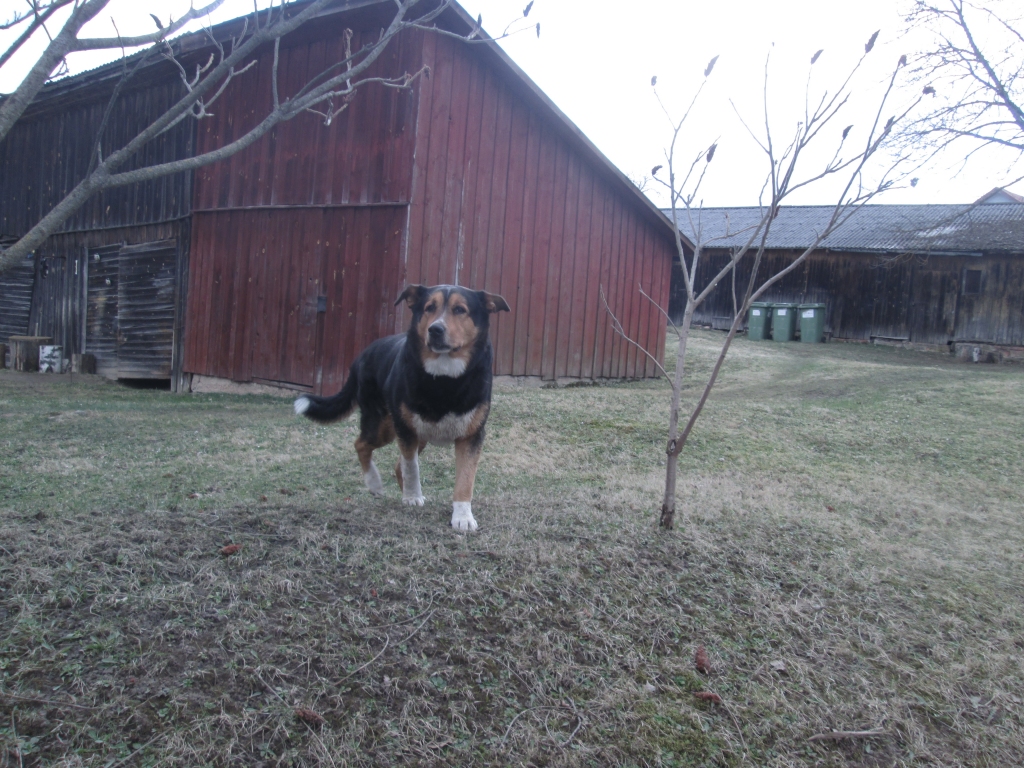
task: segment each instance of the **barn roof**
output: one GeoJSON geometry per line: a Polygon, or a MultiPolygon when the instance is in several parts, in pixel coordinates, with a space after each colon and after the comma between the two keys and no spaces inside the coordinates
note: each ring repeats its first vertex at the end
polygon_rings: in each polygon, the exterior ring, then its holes
{"type": "MultiPolygon", "coordinates": [[[[966,205],[866,205],[853,213],[841,227],[821,243],[820,250],[879,253],[928,253],[936,255],[978,255],[991,252],[1024,254],[1024,203],[976,204],[966,205]]],[[[732,248],[744,245],[760,221],[763,209],[756,207],[721,207],[694,210],[688,218],[685,212],[678,212],[681,232],[692,241],[701,240],[705,248],[732,248]]],[[[773,249],[804,249],[810,246],[827,224],[834,210],[834,206],[783,206],[771,227],[766,247],[773,249]]]]}
{"type": "MultiPolygon", "coordinates": [[[[550,115],[557,130],[591,162],[598,173],[643,211],[650,222],[662,229],[666,237],[673,238],[673,228],[670,220],[593,143],[584,133],[531,79],[486,32],[480,30],[478,47],[508,76],[508,81],[536,107],[550,115]]],[[[144,50],[129,56],[72,76],[59,79],[47,84],[40,92],[27,114],[47,109],[65,109],[76,95],[83,95],[97,88],[111,88],[122,76],[126,66],[147,54],[144,50]]],[[[191,54],[211,48],[211,39],[224,44],[241,33],[251,14],[216,25],[211,29],[181,35],[169,41],[176,55],[191,54]]],[[[377,13],[393,8],[393,0],[337,0],[318,14],[319,18],[360,10],[377,13]]],[[[467,34],[476,28],[476,21],[455,1],[438,19],[438,26],[459,34],[467,34]]],[[[135,77],[140,83],[149,78],[164,76],[178,77],[177,71],[161,56],[153,56],[135,77]]],[[[285,13],[296,14],[306,3],[301,1],[287,5],[285,13]]]]}

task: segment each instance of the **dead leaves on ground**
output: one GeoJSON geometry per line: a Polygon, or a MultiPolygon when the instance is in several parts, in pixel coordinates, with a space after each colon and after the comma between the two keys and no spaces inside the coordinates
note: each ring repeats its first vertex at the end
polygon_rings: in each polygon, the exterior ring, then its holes
{"type": "Polygon", "coordinates": [[[307,708],[299,708],[295,709],[295,717],[308,725],[318,727],[324,725],[326,721],[319,713],[307,708]]]}
{"type": "Polygon", "coordinates": [[[700,691],[693,694],[699,700],[711,702],[717,704],[722,704],[723,701],[720,695],[716,693],[708,691],[700,691]]]}
{"type": "Polygon", "coordinates": [[[694,663],[697,670],[704,674],[710,674],[712,667],[705,646],[701,645],[696,650],[694,663]]]}
{"type": "Polygon", "coordinates": [[[242,544],[230,544],[225,546],[220,549],[220,554],[226,557],[232,556],[238,552],[242,549],[242,544]]]}

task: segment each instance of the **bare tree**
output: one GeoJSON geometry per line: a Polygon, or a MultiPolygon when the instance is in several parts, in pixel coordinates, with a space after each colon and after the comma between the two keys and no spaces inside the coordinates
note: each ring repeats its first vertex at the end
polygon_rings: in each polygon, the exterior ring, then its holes
{"type": "MultiPolygon", "coordinates": [[[[303,2],[283,2],[247,17],[238,35],[227,41],[217,40],[209,29],[205,32],[212,52],[204,64],[188,68],[167,38],[193,19],[205,17],[224,2],[215,0],[165,25],[152,13],[157,30],[147,35],[96,39],[78,38],[81,28],[107,5],[110,0],[30,0],[30,10],[5,22],[8,30],[24,26],[25,30],[0,57],[0,66],[57,12],[70,6],[71,13],[17,90],[0,103],[0,138],[1,142],[67,55],[82,50],[147,46],[140,52],[122,59],[123,73],[108,104],[106,115],[138,69],[162,57],[176,63],[186,92],[173,105],[120,148],[104,156],[101,149],[106,116],[94,145],[90,166],[86,175],[23,236],[0,253],[0,273],[14,266],[48,238],[93,195],[105,189],[152,180],[159,177],[192,170],[224,159],[259,140],[277,125],[307,111],[319,115],[329,124],[352,100],[360,89],[372,83],[391,88],[407,88],[427,70],[390,77],[372,77],[367,72],[394,38],[408,29],[424,29],[476,43],[484,40],[481,18],[466,35],[457,35],[434,24],[453,0],[392,0],[394,17],[376,39],[354,52],[347,43],[343,58],[330,64],[290,96],[282,99],[278,89],[278,53],[281,39],[333,5],[339,0],[307,0],[303,2]],[[227,144],[199,155],[122,170],[146,145],[185,119],[201,119],[233,79],[254,64],[258,49],[273,45],[272,107],[252,129],[227,144]]],[[[513,21],[497,40],[526,28],[513,21]]],[[[533,2],[526,6],[522,18],[528,15],[533,2]]]]}
{"type": "Polygon", "coordinates": [[[929,98],[930,109],[912,122],[904,133],[906,142],[926,147],[934,154],[954,144],[965,146],[964,163],[981,149],[1004,148],[1010,150],[1010,168],[1017,164],[1024,152],[1024,17],[1020,4],[988,0],[915,0],[906,21],[910,27],[925,30],[932,38],[932,44],[912,62],[912,76],[929,98]]]}
{"type": "MultiPolygon", "coordinates": [[[[768,169],[760,204],[762,213],[757,223],[743,230],[726,232],[726,237],[746,236],[745,245],[734,250],[728,262],[704,286],[697,286],[698,268],[707,248],[714,248],[717,237],[704,237],[698,193],[718,149],[716,142],[692,156],[682,173],[677,172],[677,145],[693,108],[713,70],[717,56],[706,67],[704,81],[681,119],[671,119],[672,139],[666,154],[666,163],[652,168],[652,177],[668,190],[676,235],[676,247],[686,291],[686,302],[681,324],[676,326],[661,307],[678,340],[669,419],[665,489],[659,524],[669,530],[674,524],[678,458],[710,395],[733,340],[749,308],[769,288],[802,264],[820,243],[842,226],[860,207],[897,183],[903,161],[898,158],[877,169],[872,162],[893,135],[894,128],[918,103],[884,119],[899,71],[906,65],[906,57],[901,57],[879,101],[874,117],[865,130],[852,134],[853,125],[840,129],[836,126],[850,98],[852,79],[874,46],[877,33],[867,42],[864,55],[835,93],[826,92],[811,103],[809,77],[805,111],[790,140],[779,146],[768,118],[768,65],[765,69],[764,123],[760,134],[743,123],[763,153],[768,169]],[[782,205],[795,191],[830,180],[839,181],[840,191],[826,225],[816,234],[812,243],[787,266],[773,275],[758,275],[773,223],[782,205]],[[694,312],[726,277],[734,278],[734,317],[704,391],[682,426],[681,396],[689,332],[694,312]],[[809,172],[804,171],[811,146],[830,142],[835,147],[826,163],[809,172]],[[735,295],[736,268],[745,260],[750,260],[750,277],[741,297],[735,295]],[[692,236],[688,245],[680,231],[685,228],[692,236]]],[[[624,336],[617,319],[611,316],[614,329],[624,336]]],[[[823,51],[816,52],[811,60],[812,67],[823,51]]]]}

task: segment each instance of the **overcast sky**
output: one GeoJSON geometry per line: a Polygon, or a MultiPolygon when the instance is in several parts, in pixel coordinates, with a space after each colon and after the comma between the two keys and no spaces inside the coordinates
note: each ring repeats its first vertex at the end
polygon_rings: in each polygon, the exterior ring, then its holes
{"type": "MultiPolygon", "coordinates": [[[[719,0],[715,3],[674,0],[536,0],[528,20],[530,29],[501,43],[513,59],[622,171],[637,180],[650,173],[651,168],[662,163],[672,130],[649,82],[657,75],[657,91],[669,112],[678,117],[695,94],[710,58],[720,56],[681,138],[682,154],[690,158],[717,139],[719,148],[701,191],[705,205],[756,205],[767,169],[763,155],[739,119],[763,134],[763,102],[766,60],[770,59],[768,86],[769,116],[776,142],[791,135],[803,113],[806,92],[816,97],[837,87],[857,62],[871,33],[881,29],[879,40],[855,81],[847,111],[821,139],[822,155],[808,157],[808,175],[833,149],[844,126],[854,124],[851,139],[856,140],[874,115],[881,89],[902,54],[912,55],[928,43],[922,36],[906,35],[899,11],[907,5],[900,0],[719,0]],[[819,48],[825,51],[812,69],[809,59],[819,48]],[[531,26],[541,23],[539,39],[531,26]]],[[[964,169],[953,155],[920,171],[918,186],[888,192],[879,202],[902,203],[969,202],[1006,180],[1011,156],[995,151],[980,154],[964,169]]],[[[188,1],[112,0],[107,10],[86,29],[85,35],[111,34],[111,16],[125,35],[153,29],[147,11],[158,6],[161,18],[187,10],[188,1]]],[[[463,0],[463,5],[473,16],[483,14],[485,29],[494,36],[521,15],[527,0],[463,0]]],[[[806,204],[834,203],[836,188],[819,184],[791,201],[806,204]]],[[[0,71],[0,92],[13,89],[31,52],[0,71]]],[[[237,16],[252,8],[252,0],[228,0],[215,17],[216,22],[237,16]]],[[[102,61],[85,53],[70,61],[73,71],[91,68],[102,61]]],[[[0,0],[0,17],[7,18],[24,0],[0,0]]],[[[887,116],[920,87],[898,94],[887,116]]],[[[658,204],[664,200],[655,184],[647,189],[658,204]]]]}

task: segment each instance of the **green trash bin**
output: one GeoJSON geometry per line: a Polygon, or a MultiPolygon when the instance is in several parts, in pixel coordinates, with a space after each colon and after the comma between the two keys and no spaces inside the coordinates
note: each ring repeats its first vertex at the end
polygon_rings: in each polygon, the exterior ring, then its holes
{"type": "Polygon", "coordinates": [[[799,304],[798,309],[801,337],[801,342],[810,343],[819,343],[823,341],[824,333],[826,304],[812,303],[810,304],[799,304]]]}
{"type": "Polygon", "coordinates": [[[769,338],[771,326],[772,303],[762,302],[753,302],[750,307],[748,314],[748,338],[751,340],[764,340],[769,338]]]}
{"type": "Polygon", "coordinates": [[[797,309],[797,304],[793,303],[773,303],[773,324],[772,337],[774,341],[788,342],[794,340],[795,336],[797,309]]]}

